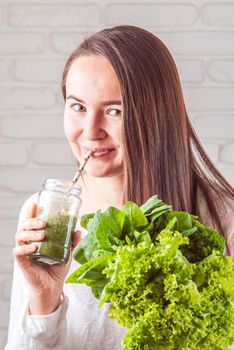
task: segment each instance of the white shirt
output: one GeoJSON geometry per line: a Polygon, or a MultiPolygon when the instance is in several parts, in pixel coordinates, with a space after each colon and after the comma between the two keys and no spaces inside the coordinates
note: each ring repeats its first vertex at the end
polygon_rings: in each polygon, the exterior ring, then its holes
{"type": "MultiPolygon", "coordinates": [[[[8,341],[5,350],[46,350],[50,349],[59,350],[121,350],[121,339],[125,329],[119,326],[116,321],[108,318],[108,304],[104,305],[98,310],[98,300],[93,296],[90,288],[85,285],[75,284],[64,284],[62,300],[57,310],[49,315],[29,315],[28,310],[28,300],[29,288],[20,269],[15,262],[11,299],[10,322],[9,326],[8,341]]],[[[25,219],[28,206],[32,203],[37,201],[37,195],[35,194],[27,200],[23,206],[20,214],[19,223],[25,219]]],[[[78,268],[78,264],[73,260],[70,269],[69,274],[73,271],[78,268]]]]}

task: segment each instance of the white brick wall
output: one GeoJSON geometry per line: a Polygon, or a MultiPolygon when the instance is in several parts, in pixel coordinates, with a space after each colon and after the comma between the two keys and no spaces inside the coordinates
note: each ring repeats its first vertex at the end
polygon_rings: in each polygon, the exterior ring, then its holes
{"type": "Polygon", "coordinates": [[[8,5],[9,17],[9,23],[12,27],[21,28],[57,28],[76,28],[91,26],[95,26],[99,25],[100,21],[100,10],[98,5],[91,5],[83,3],[84,4],[78,5],[68,4],[64,1],[64,5],[59,5],[54,4],[44,5],[35,4],[31,5],[28,1],[28,4],[14,5],[8,5]]]}
{"type": "Polygon", "coordinates": [[[2,60],[0,60],[0,82],[5,82],[8,78],[8,66],[6,61],[2,60]]]}
{"type": "Polygon", "coordinates": [[[234,83],[234,63],[233,59],[225,59],[227,60],[221,59],[213,59],[215,60],[210,60],[210,61],[207,65],[207,72],[210,79],[218,83],[234,83]]]}
{"type": "Polygon", "coordinates": [[[152,1],[148,6],[142,0],[142,4],[115,4],[107,6],[106,12],[105,21],[107,25],[115,25],[121,23],[129,23],[145,27],[160,28],[175,28],[188,27],[192,26],[197,19],[198,15],[198,9],[196,6],[188,4],[187,5],[181,4],[179,2],[175,4],[171,3],[163,4],[163,0],[161,3],[156,0],[154,5],[152,1]],[[180,15],[185,14],[187,15],[180,15]]]}
{"type": "Polygon", "coordinates": [[[158,35],[170,49],[177,63],[191,120],[211,158],[226,177],[234,184],[234,0],[190,0],[186,1],[172,0],[163,1],[125,0],[112,1],[108,0],[85,1],[53,0],[0,0],[0,223],[1,227],[0,238],[0,350],[2,349],[6,339],[9,311],[9,302],[12,273],[12,250],[18,214],[20,207],[29,194],[39,189],[43,180],[48,177],[70,178],[74,172],[75,162],[64,139],[62,120],[63,106],[61,94],[59,90],[62,68],[68,54],[88,34],[107,26],[126,23],[142,26],[158,35]]]}
{"type": "Polygon", "coordinates": [[[0,165],[3,166],[26,166],[28,161],[27,150],[26,146],[18,142],[11,143],[7,142],[1,142],[0,145],[0,165]]]}
{"type": "MultiPolygon", "coordinates": [[[[21,31],[23,32],[11,31],[7,32],[7,28],[1,29],[0,38],[0,42],[5,44],[0,46],[0,53],[4,58],[7,55],[28,55],[32,54],[39,55],[46,52],[46,44],[44,36],[40,33],[21,31]]],[[[9,28],[12,29],[14,28],[9,28]]]]}
{"type": "Polygon", "coordinates": [[[18,59],[13,62],[12,76],[14,80],[21,82],[42,83],[53,83],[58,84],[58,72],[62,72],[64,64],[64,60],[48,59],[18,59]]]}
{"type": "Polygon", "coordinates": [[[5,110],[2,115],[0,126],[1,134],[4,138],[7,137],[17,139],[31,139],[38,138],[36,139],[47,138],[64,138],[62,123],[62,116],[50,115],[46,113],[43,115],[36,112],[31,114],[26,115],[22,113],[14,114],[17,112],[7,114],[5,110]]]}
{"type": "Polygon", "coordinates": [[[234,3],[231,1],[227,2],[224,7],[223,4],[220,0],[218,3],[213,3],[205,4],[202,9],[201,14],[201,19],[204,24],[216,27],[216,26],[225,27],[229,26],[230,27],[234,26],[234,15],[233,17],[234,9],[234,3]]]}
{"type": "Polygon", "coordinates": [[[29,110],[33,111],[42,110],[50,110],[54,106],[56,102],[56,98],[53,92],[50,88],[38,88],[34,86],[30,87],[24,87],[19,85],[18,87],[4,87],[0,88],[0,105],[1,111],[12,111],[29,110]]]}

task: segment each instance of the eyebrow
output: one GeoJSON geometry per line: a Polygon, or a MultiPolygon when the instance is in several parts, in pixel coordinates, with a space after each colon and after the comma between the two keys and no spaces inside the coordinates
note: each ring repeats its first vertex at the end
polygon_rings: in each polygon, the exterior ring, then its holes
{"type": "MultiPolygon", "coordinates": [[[[122,101],[120,100],[107,100],[109,101],[104,101],[100,103],[104,106],[113,105],[122,105],[122,101]]],[[[66,100],[71,99],[73,99],[77,101],[85,104],[85,102],[81,99],[73,95],[69,95],[66,99],[66,100]]]]}

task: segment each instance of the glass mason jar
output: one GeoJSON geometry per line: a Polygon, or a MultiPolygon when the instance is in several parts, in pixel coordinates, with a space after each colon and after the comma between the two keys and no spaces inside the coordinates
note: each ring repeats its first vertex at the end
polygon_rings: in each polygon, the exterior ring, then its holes
{"type": "Polygon", "coordinates": [[[33,242],[37,247],[36,251],[28,255],[28,259],[32,260],[35,262],[48,265],[64,264],[69,260],[71,249],[72,234],[75,230],[79,210],[81,203],[80,194],[81,196],[81,187],[77,185],[74,187],[64,181],[56,179],[47,179],[43,184],[42,188],[38,195],[38,203],[36,217],[46,221],[46,226],[44,230],[45,234],[45,238],[39,242],[33,242]]]}

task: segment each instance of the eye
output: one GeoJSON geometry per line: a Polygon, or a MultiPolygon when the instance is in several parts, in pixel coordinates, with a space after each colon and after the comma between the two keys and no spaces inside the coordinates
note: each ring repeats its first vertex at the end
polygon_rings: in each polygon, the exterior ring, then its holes
{"type": "Polygon", "coordinates": [[[118,109],[114,108],[112,108],[107,111],[107,115],[114,116],[112,117],[121,116],[122,111],[118,109]]]}
{"type": "Polygon", "coordinates": [[[75,104],[74,104],[71,106],[74,111],[77,112],[84,112],[85,111],[85,107],[78,103],[77,103],[75,104]]]}

